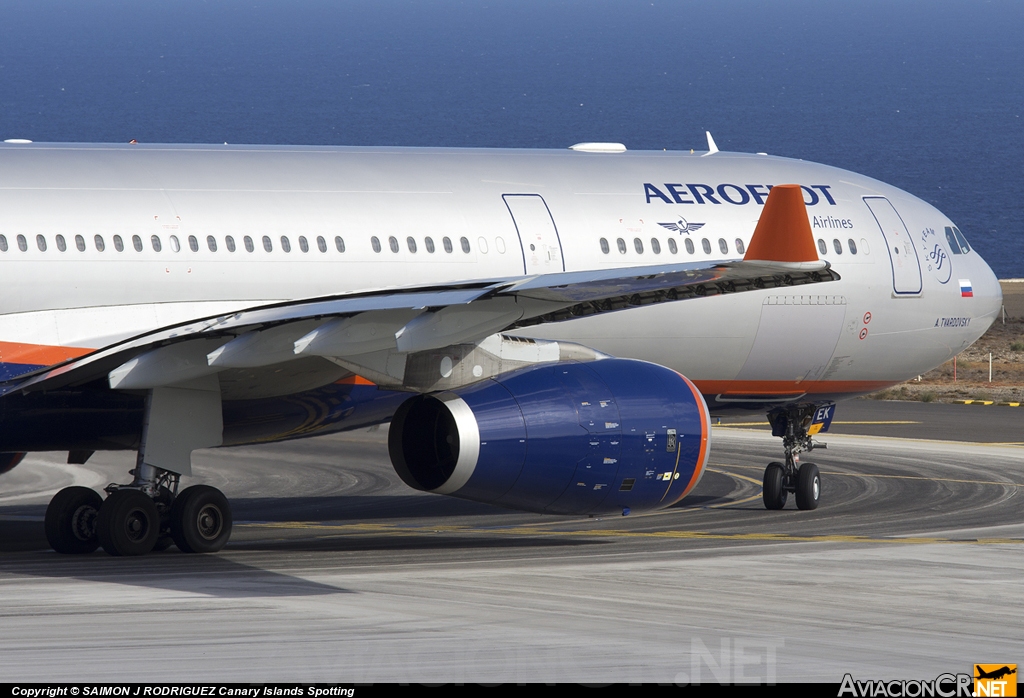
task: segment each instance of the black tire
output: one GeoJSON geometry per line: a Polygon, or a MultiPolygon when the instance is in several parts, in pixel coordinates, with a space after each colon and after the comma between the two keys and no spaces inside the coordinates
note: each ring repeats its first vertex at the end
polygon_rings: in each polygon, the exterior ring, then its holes
{"type": "Polygon", "coordinates": [[[104,502],[97,519],[97,532],[100,544],[107,553],[116,556],[136,556],[146,554],[152,551],[160,535],[160,518],[156,504],[151,498],[139,490],[131,489],[120,489],[113,492],[104,502]]]}
{"type": "Polygon", "coordinates": [[[51,500],[47,508],[44,521],[45,534],[50,546],[57,552],[63,554],[86,554],[94,552],[100,545],[96,532],[97,517],[103,501],[100,495],[92,489],[77,486],[61,489],[51,500]]]}
{"type": "Polygon", "coordinates": [[[170,517],[171,534],[179,550],[186,553],[208,553],[220,551],[231,537],[232,519],[230,507],[224,494],[212,486],[196,485],[186,489],[178,495],[173,504],[170,517]]]}
{"type": "Polygon", "coordinates": [[[796,502],[799,509],[804,510],[815,510],[818,506],[820,497],[821,485],[819,470],[814,463],[803,463],[798,471],[796,489],[796,502]]]}
{"type": "Polygon", "coordinates": [[[771,462],[766,468],[763,481],[763,490],[762,494],[765,507],[769,510],[779,510],[784,508],[788,497],[788,494],[783,485],[784,475],[784,468],[782,464],[777,462],[771,462]]]}

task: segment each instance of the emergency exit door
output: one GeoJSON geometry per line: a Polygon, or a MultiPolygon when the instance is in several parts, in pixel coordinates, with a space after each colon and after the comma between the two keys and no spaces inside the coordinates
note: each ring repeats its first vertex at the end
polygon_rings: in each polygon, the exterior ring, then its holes
{"type": "Polygon", "coordinates": [[[555,223],[548,207],[542,196],[535,194],[504,194],[503,198],[515,225],[523,251],[524,273],[528,275],[559,272],[565,270],[559,235],[555,223]]]}

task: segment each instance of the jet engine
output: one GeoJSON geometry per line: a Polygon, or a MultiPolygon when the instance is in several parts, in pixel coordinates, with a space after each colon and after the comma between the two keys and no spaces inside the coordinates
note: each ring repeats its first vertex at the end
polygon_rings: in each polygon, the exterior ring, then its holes
{"type": "Polygon", "coordinates": [[[703,397],[688,379],[665,367],[635,360],[608,359],[585,362],[564,362],[529,367],[449,391],[416,396],[403,403],[394,416],[389,433],[389,450],[393,465],[403,481],[413,488],[526,511],[576,515],[638,512],[666,507],[682,499],[699,481],[709,454],[710,421],[703,397]]]}

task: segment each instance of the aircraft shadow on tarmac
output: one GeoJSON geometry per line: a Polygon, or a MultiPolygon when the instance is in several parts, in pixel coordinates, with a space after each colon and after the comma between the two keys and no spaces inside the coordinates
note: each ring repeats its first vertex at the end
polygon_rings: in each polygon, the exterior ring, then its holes
{"type": "MultiPolygon", "coordinates": [[[[561,518],[576,520],[579,516],[562,517],[549,514],[531,514],[487,504],[433,494],[413,494],[385,495],[344,495],[320,497],[291,497],[231,498],[233,515],[236,521],[299,522],[363,522],[379,520],[430,519],[466,517],[471,521],[484,517],[496,517],[498,524],[527,521],[554,522],[561,518]]],[[[735,481],[727,475],[716,472],[707,472],[696,489],[675,507],[697,507],[730,502],[736,494],[735,481]]]]}
{"type": "MultiPolygon", "coordinates": [[[[293,597],[351,593],[346,589],[244,564],[216,555],[185,555],[173,550],[135,558],[114,558],[100,551],[85,556],[64,556],[48,552],[16,559],[0,557],[0,574],[10,573],[40,578],[65,579],[76,578],[84,582],[147,588],[219,598],[293,597]]],[[[118,592],[112,589],[111,596],[118,592]]]]}
{"type": "MultiPolygon", "coordinates": [[[[608,542],[598,539],[486,531],[532,524],[578,521],[580,517],[565,517],[518,512],[486,504],[440,496],[403,493],[399,495],[346,495],[318,497],[263,497],[230,499],[237,528],[227,551],[264,552],[355,552],[388,554],[466,550],[600,546],[608,542]],[[382,524],[386,529],[360,531],[351,527],[358,524],[382,524]],[[467,530],[458,531],[433,529],[453,525],[467,530]]],[[[100,551],[84,556],[61,556],[49,551],[42,524],[45,504],[0,507],[0,572],[140,586],[220,597],[290,596],[347,593],[344,589],[250,566],[223,556],[183,555],[174,548],[139,558],[113,558],[100,551]]],[[[700,488],[676,506],[684,508],[701,507],[728,501],[731,489],[726,476],[709,472],[700,488]]]]}

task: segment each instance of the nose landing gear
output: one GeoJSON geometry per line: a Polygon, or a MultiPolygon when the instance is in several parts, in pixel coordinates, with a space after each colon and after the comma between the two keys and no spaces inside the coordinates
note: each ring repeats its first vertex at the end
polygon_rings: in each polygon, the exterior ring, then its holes
{"type": "Polygon", "coordinates": [[[767,414],[774,436],[782,436],[785,455],[785,463],[774,462],[769,464],[764,473],[762,497],[766,509],[777,510],[784,508],[790,493],[794,493],[797,507],[802,510],[812,510],[818,507],[821,491],[821,480],[818,468],[813,462],[800,463],[799,453],[828,446],[813,441],[811,435],[826,430],[831,421],[833,406],[820,407],[812,404],[773,409],[767,414]]]}

